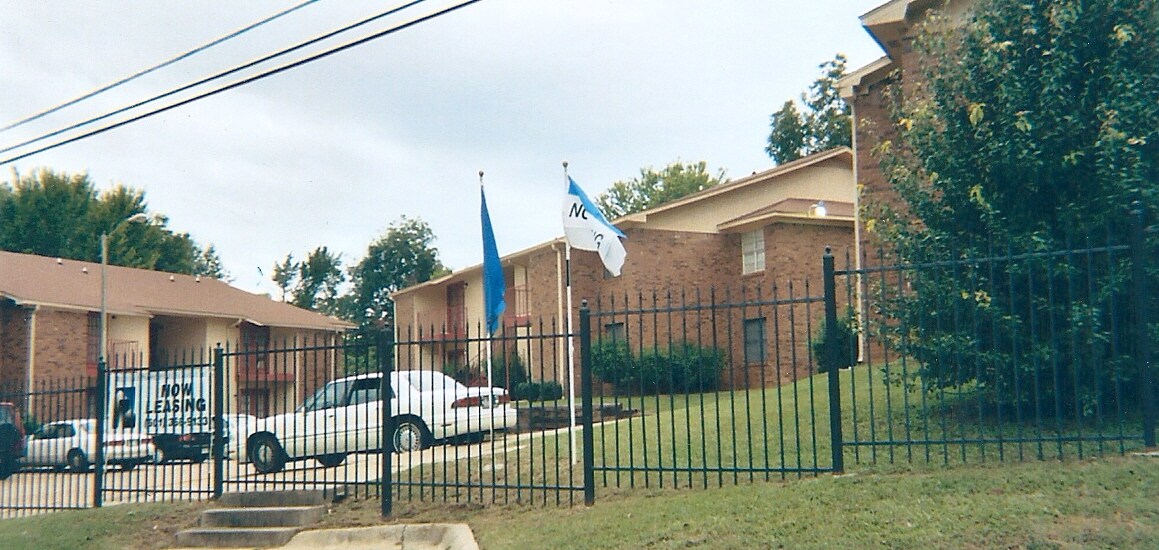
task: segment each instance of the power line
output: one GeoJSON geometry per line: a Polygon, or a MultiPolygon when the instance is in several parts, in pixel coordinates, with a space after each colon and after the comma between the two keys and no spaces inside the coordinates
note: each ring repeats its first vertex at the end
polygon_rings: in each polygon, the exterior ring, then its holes
{"type": "Polygon", "coordinates": [[[39,119],[90,98],[185,59],[226,41],[234,38],[304,7],[319,0],[306,0],[306,1],[202,45],[161,63],[148,68],[55,106],[0,128],[0,133],[39,119]]]}
{"type": "MultiPolygon", "coordinates": [[[[109,118],[225,77],[293,52],[377,20],[397,13],[421,3],[426,0],[412,0],[412,1],[379,14],[322,35],[209,77],[185,85],[153,97],[89,119],[1,149],[0,153],[6,153],[109,118]]],[[[37,150],[1,161],[0,165],[45,151],[76,140],[72,139],[55,145],[37,150]]],[[[96,132],[82,135],[78,139],[90,136],[105,130],[117,127],[124,124],[117,124],[96,132]]],[[[223,89],[193,98],[199,99],[219,92],[223,89]]],[[[150,116],[162,111],[152,111],[144,116],[150,116]]],[[[135,117],[127,121],[134,121],[145,117],[135,117]]],[[[452,8],[457,9],[468,4],[463,4],[452,8]]],[[[258,77],[269,76],[265,72],[258,77]]],[[[178,105],[189,103],[185,101],[178,105]]]]}

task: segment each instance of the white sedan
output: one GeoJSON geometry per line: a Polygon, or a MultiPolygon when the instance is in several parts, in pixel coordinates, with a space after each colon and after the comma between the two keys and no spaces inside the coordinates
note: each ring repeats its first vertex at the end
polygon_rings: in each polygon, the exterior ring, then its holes
{"type": "MultiPolygon", "coordinates": [[[[89,470],[96,455],[96,442],[95,419],[81,419],[52,422],[44,425],[35,433],[28,437],[25,457],[20,460],[23,467],[50,467],[80,472],[89,470]]],[[[136,466],[153,460],[155,449],[150,435],[137,432],[107,432],[104,441],[105,462],[110,465],[118,465],[126,471],[136,466]]]]}
{"type": "Polygon", "coordinates": [[[244,455],[244,447],[247,440],[254,430],[257,420],[256,416],[244,414],[226,414],[224,427],[225,447],[225,457],[238,457],[244,455]]]}
{"type": "MultiPolygon", "coordinates": [[[[248,438],[243,459],[252,462],[259,474],[281,471],[288,461],[316,458],[325,467],[337,466],[352,452],[379,451],[382,447],[382,412],[380,396],[381,374],[372,373],[343,378],[329,382],[299,406],[296,411],[259,420],[248,438]]],[[[442,373],[433,371],[399,371],[391,373],[391,412],[388,426],[389,448],[397,453],[421,450],[439,440],[461,437],[480,437],[491,430],[505,430],[516,425],[516,409],[510,405],[506,390],[499,388],[469,388],[442,373]]]]}

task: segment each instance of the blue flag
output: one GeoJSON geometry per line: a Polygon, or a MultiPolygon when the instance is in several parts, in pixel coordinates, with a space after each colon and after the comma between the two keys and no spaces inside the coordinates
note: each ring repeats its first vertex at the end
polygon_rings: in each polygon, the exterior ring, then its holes
{"type": "Polygon", "coordinates": [[[499,327],[501,317],[505,309],[505,283],[492,227],[482,186],[480,186],[481,198],[481,214],[483,245],[483,281],[485,304],[486,324],[489,336],[494,334],[499,327]]]}

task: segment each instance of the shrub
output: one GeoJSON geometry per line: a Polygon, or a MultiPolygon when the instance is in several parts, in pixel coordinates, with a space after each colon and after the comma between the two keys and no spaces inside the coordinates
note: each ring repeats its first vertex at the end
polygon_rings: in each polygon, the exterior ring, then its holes
{"type": "Polygon", "coordinates": [[[492,357],[492,378],[491,382],[494,387],[502,387],[513,393],[515,387],[528,380],[528,374],[520,356],[515,351],[508,353],[502,353],[492,357]]]}
{"type": "Polygon", "coordinates": [[[618,387],[629,385],[632,378],[633,358],[626,342],[622,341],[603,341],[592,346],[591,368],[594,376],[603,382],[610,383],[618,387]]]}
{"type": "Polygon", "coordinates": [[[540,383],[540,400],[545,401],[549,401],[561,399],[564,394],[563,385],[557,381],[545,381],[540,383]]]}
{"type": "Polygon", "coordinates": [[[613,384],[618,391],[633,392],[644,394],[671,393],[697,393],[714,390],[718,387],[720,374],[724,365],[724,355],[721,350],[685,342],[668,349],[645,349],[635,358],[624,342],[610,342],[594,346],[592,352],[592,371],[602,381],[613,384]]]}
{"type": "Polygon", "coordinates": [[[818,374],[828,372],[830,368],[846,368],[854,365],[857,357],[857,337],[853,322],[850,317],[837,320],[837,329],[834,333],[834,342],[829,342],[829,335],[823,322],[821,329],[811,343],[812,350],[818,374]]]}
{"type": "Polygon", "coordinates": [[[563,394],[563,389],[561,384],[556,381],[545,381],[541,382],[523,382],[515,386],[511,394],[512,400],[524,400],[533,402],[538,401],[550,401],[562,398],[563,394]]]}

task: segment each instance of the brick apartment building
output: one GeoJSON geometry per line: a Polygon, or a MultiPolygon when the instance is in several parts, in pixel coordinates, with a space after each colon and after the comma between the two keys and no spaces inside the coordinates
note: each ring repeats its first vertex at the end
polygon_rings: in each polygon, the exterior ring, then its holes
{"type": "MultiPolygon", "coordinates": [[[[255,349],[274,349],[297,342],[334,342],[351,324],[235,288],[217,279],[111,266],[107,274],[108,348],[105,352],[110,370],[163,367],[210,363],[212,350],[217,345],[255,349]]],[[[100,338],[101,264],[0,251],[0,394],[13,395],[62,383],[95,387],[100,338]]],[[[267,414],[271,400],[296,403],[312,382],[296,379],[301,373],[285,372],[270,374],[260,355],[252,354],[230,368],[231,391],[225,409],[256,414],[267,414]]]]}
{"type": "Polygon", "coordinates": [[[838,83],[840,94],[851,107],[853,125],[854,175],[860,189],[857,199],[858,222],[856,230],[859,249],[872,250],[880,245],[865,228],[865,221],[879,215],[880,206],[901,207],[900,199],[890,186],[873,151],[884,141],[897,139],[896,125],[890,114],[890,104],[886,92],[892,86],[900,87],[903,94],[912,87],[920,76],[917,54],[912,46],[923,22],[932,9],[941,10],[951,25],[965,20],[975,0],[891,0],[861,16],[862,26],[881,46],[886,55],[875,61],[850,73],[838,83]]]}
{"type": "MultiPolygon", "coordinates": [[[[612,221],[626,234],[627,261],[619,278],[606,273],[596,253],[572,250],[571,268],[574,324],[581,300],[604,307],[638,301],[654,291],[696,294],[706,301],[711,291],[721,300],[769,294],[775,284],[783,291],[792,283],[802,293],[804,281],[811,280],[820,293],[821,258],[826,245],[841,253],[853,247],[854,221],[854,191],[851,149],[838,148],[718,185],[683,198],[612,221]]],[[[398,349],[399,368],[447,369],[452,365],[484,365],[482,322],[482,266],[476,266],[394,293],[397,340],[406,344],[398,349]]],[[[507,288],[503,335],[535,378],[566,380],[566,345],[531,339],[534,335],[563,333],[567,313],[565,242],[560,238],[501,257],[507,288]]],[[[745,373],[734,385],[753,385],[757,379],[773,384],[776,380],[759,372],[777,359],[761,350],[761,365],[746,364],[745,373]]],[[[776,349],[772,327],[760,329],[758,342],[732,338],[733,357],[742,356],[744,346],[776,349]]],[[[614,319],[605,319],[592,328],[607,337],[628,328],[614,319]]],[[[739,335],[766,319],[734,319],[736,327],[717,327],[739,335]]],[[[810,338],[803,323],[792,336],[806,343],[810,338]]],[[[796,372],[782,373],[781,381],[796,378],[806,367],[803,361],[796,372]]],[[[675,327],[656,326],[656,331],[670,331],[675,327]]]]}

